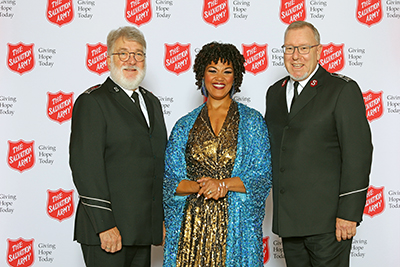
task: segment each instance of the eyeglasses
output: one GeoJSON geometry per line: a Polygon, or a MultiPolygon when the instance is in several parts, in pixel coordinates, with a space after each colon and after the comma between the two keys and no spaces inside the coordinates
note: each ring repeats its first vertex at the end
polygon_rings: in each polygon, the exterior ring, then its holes
{"type": "Polygon", "coordinates": [[[294,54],[294,53],[297,47],[297,49],[299,54],[308,54],[310,52],[311,48],[318,46],[319,44],[311,46],[304,45],[300,46],[287,46],[283,45],[280,47],[284,49],[283,50],[284,54],[288,54],[289,55],[294,54]]]}
{"type": "Polygon", "coordinates": [[[118,53],[113,53],[110,55],[118,55],[119,59],[123,62],[125,62],[129,60],[131,55],[132,55],[134,59],[138,62],[141,62],[145,60],[145,56],[147,55],[143,52],[120,52],[118,53]]]}

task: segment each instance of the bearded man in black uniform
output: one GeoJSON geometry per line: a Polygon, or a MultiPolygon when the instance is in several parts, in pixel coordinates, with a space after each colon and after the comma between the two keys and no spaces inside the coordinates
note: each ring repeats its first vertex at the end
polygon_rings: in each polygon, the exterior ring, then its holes
{"type": "Polygon", "coordinates": [[[74,182],[80,197],[76,215],[74,239],[81,243],[86,266],[150,266],[151,245],[161,244],[163,240],[162,184],[164,165],[164,153],[167,137],[161,105],[157,97],[139,85],[145,76],[146,66],[146,43],[143,34],[134,27],[122,27],[110,32],[107,38],[108,55],[107,60],[110,76],[103,84],[91,88],[82,93],[75,102],[73,110],[70,143],[70,164],[74,182]]]}
{"type": "Polygon", "coordinates": [[[312,24],[298,20],[287,27],[283,47],[285,67],[290,75],[278,81],[268,89],[266,99],[266,111],[265,118],[270,132],[273,169],[273,232],[282,237],[284,252],[287,266],[303,267],[308,266],[349,266],[349,261],[352,239],[356,232],[356,226],[361,222],[367,194],[372,156],[371,135],[362,94],[356,82],[342,75],[330,74],[318,64],[322,48],[318,31],[312,24]]]}

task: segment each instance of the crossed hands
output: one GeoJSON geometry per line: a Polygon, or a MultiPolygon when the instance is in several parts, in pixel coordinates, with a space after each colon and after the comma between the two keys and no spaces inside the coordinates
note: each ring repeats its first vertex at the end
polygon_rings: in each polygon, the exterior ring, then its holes
{"type": "Polygon", "coordinates": [[[204,177],[196,181],[200,185],[200,189],[198,192],[197,197],[199,197],[202,195],[207,199],[212,199],[217,200],[221,198],[225,197],[228,192],[229,191],[227,186],[224,181],[215,179],[208,177],[204,177]]]}

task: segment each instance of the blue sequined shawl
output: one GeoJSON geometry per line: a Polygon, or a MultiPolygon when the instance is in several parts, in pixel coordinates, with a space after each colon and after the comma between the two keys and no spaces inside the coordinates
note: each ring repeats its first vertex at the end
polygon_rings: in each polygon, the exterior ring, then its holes
{"type": "MultiPolygon", "coordinates": [[[[228,207],[229,218],[227,242],[227,253],[226,266],[263,266],[262,247],[262,224],[265,212],[265,202],[271,187],[271,163],[269,137],[267,128],[263,118],[259,112],[238,102],[238,108],[240,116],[237,151],[232,177],[240,177],[246,188],[246,193],[228,192],[229,209],[228,207]]],[[[163,188],[163,194],[166,234],[164,250],[164,266],[175,266],[181,226],[187,196],[176,196],[175,192],[178,185],[183,179],[187,179],[185,156],[185,151],[189,133],[204,104],[178,120],[172,131],[166,148],[165,169],[163,188]]]]}

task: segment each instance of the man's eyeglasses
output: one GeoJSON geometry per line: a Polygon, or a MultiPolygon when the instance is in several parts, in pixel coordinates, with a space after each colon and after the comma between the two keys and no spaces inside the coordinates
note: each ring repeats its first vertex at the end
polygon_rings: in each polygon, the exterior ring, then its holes
{"type": "Polygon", "coordinates": [[[295,50],[297,49],[299,54],[308,54],[310,52],[311,48],[318,46],[319,44],[311,46],[306,45],[298,46],[287,46],[283,45],[280,47],[284,49],[283,50],[284,54],[290,54],[288,55],[294,54],[295,50]]]}
{"type": "Polygon", "coordinates": [[[119,59],[123,62],[124,62],[128,61],[131,55],[132,55],[134,59],[138,62],[141,62],[145,60],[145,58],[146,54],[143,52],[120,52],[118,53],[113,53],[110,55],[118,55],[119,59]]]}

